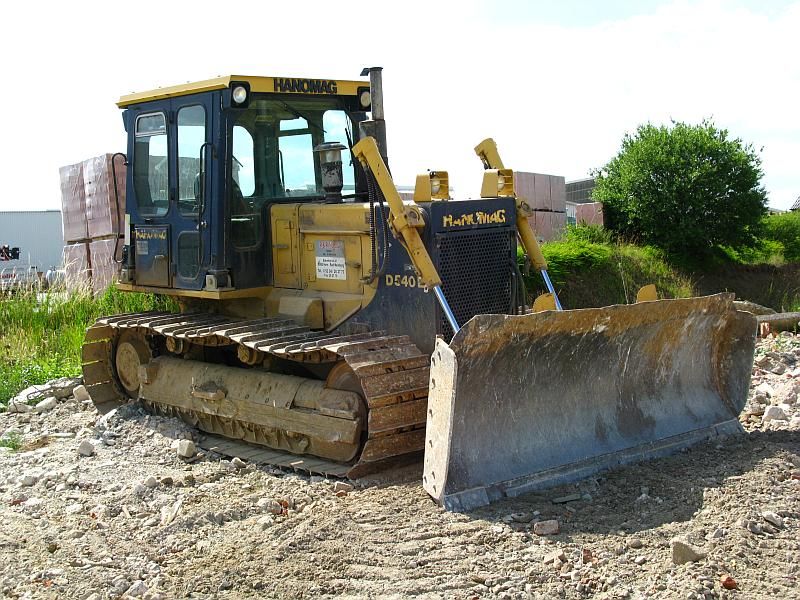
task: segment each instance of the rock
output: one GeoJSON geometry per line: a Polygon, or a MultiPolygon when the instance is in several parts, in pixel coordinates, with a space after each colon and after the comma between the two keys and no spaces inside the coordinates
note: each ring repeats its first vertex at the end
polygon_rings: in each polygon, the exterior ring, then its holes
{"type": "Polygon", "coordinates": [[[566,558],[563,549],[559,549],[545,555],[543,562],[546,564],[555,563],[559,568],[561,563],[566,562],[566,558]]]}
{"type": "Polygon", "coordinates": [[[674,538],[671,540],[672,560],[674,564],[678,565],[690,562],[695,562],[705,558],[706,554],[705,552],[693,546],[683,539],[678,538],[674,538]]]}
{"type": "Polygon", "coordinates": [[[334,483],[333,490],[335,492],[343,492],[347,493],[353,491],[354,487],[352,484],[342,481],[337,481],[334,483]]]}
{"type": "Polygon", "coordinates": [[[754,521],[747,521],[746,528],[752,533],[756,535],[763,535],[764,531],[758,523],[754,521]]]}
{"type": "Polygon", "coordinates": [[[242,459],[238,457],[234,457],[231,461],[231,464],[235,469],[240,470],[244,469],[247,467],[247,463],[245,463],[242,459]]]}
{"type": "Polygon", "coordinates": [[[509,515],[510,521],[518,523],[530,523],[533,518],[532,514],[524,512],[518,513],[513,513],[509,515]]]}
{"type": "Polygon", "coordinates": [[[85,598],[85,600],[102,600],[102,596],[99,593],[95,592],[85,598]]]}
{"type": "Polygon", "coordinates": [[[755,390],[756,393],[763,395],[769,398],[773,397],[775,395],[775,391],[773,387],[768,384],[769,383],[764,382],[757,386],[755,390]]]}
{"type": "Polygon", "coordinates": [[[194,457],[196,453],[196,447],[193,440],[183,440],[178,441],[176,451],[178,456],[185,459],[189,459],[194,457]]]}
{"type": "Polygon", "coordinates": [[[640,555],[635,558],[634,561],[635,564],[640,566],[644,564],[647,560],[648,559],[644,556],[640,555]]]}
{"type": "MultiPolygon", "coordinates": [[[[112,420],[116,418],[119,408],[115,408],[98,418],[94,426],[96,431],[102,433],[110,429],[110,424],[112,420]]],[[[149,435],[152,434],[152,431],[147,434],[149,435]]]]}
{"type": "Polygon", "coordinates": [[[783,520],[779,515],[772,511],[764,511],[761,515],[764,520],[778,528],[783,528],[784,524],[783,520]]]}
{"type": "Polygon", "coordinates": [[[257,507],[270,513],[275,515],[279,515],[283,513],[283,506],[278,502],[272,499],[266,498],[262,498],[256,503],[257,507]]]}
{"type": "Polygon", "coordinates": [[[76,386],[73,390],[73,396],[77,401],[82,402],[87,401],[91,401],[91,397],[88,392],[85,386],[81,384],[76,386]]]}
{"type": "Polygon", "coordinates": [[[720,578],[720,584],[724,589],[731,590],[737,589],[738,585],[735,579],[729,575],[723,574],[720,578]]]}
{"type": "Polygon", "coordinates": [[[144,486],[145,486],[150,489],[152,489],[156,488],[159,484],[158,480],[154,477],[155,476],[150,475],[142,482],[144,486]]]}
{"type": "Polygon", "coordinates": [[[776,406],[768,406],[765,410],[762,420],[765,423],[770,421],[777,420],[786,420],[787,418],[785,413],[780,407],[776,406]]]}
{"type": "Polygon", "coordinates": [[[73,395],[74,390],[77,386],[82,384],[82,379],[76,378],[64,377],[48,382],[48,385],[52,394],[59,400],[63,400],[73,395]]]}
{"type": "Polygon", "coordinates": [[[33,407],[24,402],[19,401],[15,398],[10,400],[6,408],[8,413],[28,413],[32,411],[33,407]]]}
{"type": "Polygon", "coordinates": [[[43,399],[51,391],[47,385],[33,385],[21,391],[14,397],[12,401],[21,404],[27,404],[33,402],[37,402],[43,399]]]}
{"type": "Polygon", "coordinates": [[[32,487],[38,482],[39,478],[38,476],[31,474],[24,474],[20,479],[20,485],[27,487],[32,487]]]}
{"type": "Polygon", "coordinates": [[[792,405],[796,403],[800,394],[800,381],[793,380],[789,380],[780,385],[776,391],[777,396],[782,399],[786,403],[792,405]]]}
{"type": "Polygon", "coordinates": [[[95,447],[89,440],[85,439],[78,445],[78,454],[85,457],[89,457],[93,456],[95,452],[95,447]]]}
{"type": "Polygon", "coordinates": [[[571,494],[551,499],[552,504],[561,504],[581,500],[581,494],[577,493],[573,493],[575,494],[571,494]]]}
{"type": "Polygon", "coordinates": [[[144,595],[148,590],[147,586],[142,580],[137,580],[129,587],[125,593],[127,596],[134,597],[139,597],[144,595]]]}
{"type": "Polygon", "coordinates": [[[785,373],[786,367],[783,363],[779,362],[775,362],[765,369],[772,373],[778,375],[785,373]]]}
{"type": "Polygon", "coordinates": [[[762,356],[757,357],[754,359],[754,363],[758,366],[763,368],[771,363],[771,361],[770,357],[766,355],[762,355],[762,356]]]}
{"type": "Polygon", "coordinates": [[[559,533],[560,529],[559,522],[556,520],[544,520],[546,521],[541,521],[534,524],[533,529],[534,533],[541,536],[548,535],[555,535],[559,533]]]}
{"type": "Polygon", "coordinates": [[[183,502],[183,498],[179,497],[171,506],[161,507],[161,516],[160,523],[162,526],[167,525],[173,522],[179,513],[183,502]]]}
{"type": "Polygon", "coordinates": [[[83,504],[79,503],[73,503],[65,507],[65,514],[78,514],[84,510],[83,504]]]}
{"type": "Polygon", "coordinates": [[[644,544],[643,543],[641,539],[635,537],[628,540],[627,544],[629,548],[634,549],[638,549],[642,548],[644,544]]]}
{"type": "Polygon", "coordinates": [[[274,522],[274,517],[271,515],[264,515],[257,520],[257,525],[264,529],[270,527],[274,522]]]}
{"type": "Polygon", "coordinates": [[[33,412],[38,413],[42,413],[47,412],[53,409],[57,406],[58,402],[56,396],[49,396],[37,403],[33,408],[33,412]]]}
{"type": "Polygon", "coordinates": [[[717,528],[714,532],[710,534],[710,538],[713,539],[719,539],[727,535],[728,531],[724,528],[717,528]]]}

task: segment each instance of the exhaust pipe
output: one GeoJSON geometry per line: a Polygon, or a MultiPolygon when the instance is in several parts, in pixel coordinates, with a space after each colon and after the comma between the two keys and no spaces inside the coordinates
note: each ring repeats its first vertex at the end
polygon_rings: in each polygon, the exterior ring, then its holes
{"type": "Polygon", "coordinates": [[[382,81],[382,67],[369,67],[362,70],[360,75],[363,77],[369,75],[370,81],[371,111],[372,118],[359,124],[360,132],[362,138],[368,136],[375,138],[381,156],[388,169],[388,159],[386,133],[386,127],[384,117],[384,111],[382,81]]]}

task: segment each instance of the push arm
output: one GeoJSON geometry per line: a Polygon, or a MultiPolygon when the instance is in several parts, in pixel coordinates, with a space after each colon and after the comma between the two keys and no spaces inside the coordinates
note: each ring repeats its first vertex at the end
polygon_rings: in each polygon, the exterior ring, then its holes
{"type": "Polygon", "coordinates": [[[433,290],[442,307],[454,332],[458,331],[459,327],[441,289],[441,280],[415,225],[421,223],[421,215],[414,205],[406,206],[399,195],[373,137],[366,137],[353,146],[352,153],[365,169],[368,177],[372,176],[386,199],[390,209],[389,224],[395,236],[406,249],[418,275],[426,288],[433,290]]]}
{"type": "MultiPolygon", "coordinates": [[[[557,309],[561,311],[561,306],[547,271],[547,263],[544,257],[534,231],[530,225],[528,217],[532,216],[532,209],[524,198],[515,197],[518,235],[527,255],[534,266],[541,274],[549,291],[552,295],[557,309]]],[[[483,163],[485,169],[504,169],[495,141],[491,138],[487,138],[475,147],[475,152],[483,163]]]]}

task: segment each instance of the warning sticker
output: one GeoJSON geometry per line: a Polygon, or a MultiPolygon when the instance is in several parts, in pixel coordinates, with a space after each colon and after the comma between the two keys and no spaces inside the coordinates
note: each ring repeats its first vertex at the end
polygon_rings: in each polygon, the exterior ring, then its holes
{"type": "Polygon", "coordinates": [[[316,278],[322,279],[346,280],[346,265],[344,253],[344,242],[341,240],[319,240],[315,242],[316,246],[316,278]]]}
{"type": "Polygon", "coordinates": [[[147,240],[136,240],[136,255],[146,255],[149,253],[148,242],[147,240]]]}

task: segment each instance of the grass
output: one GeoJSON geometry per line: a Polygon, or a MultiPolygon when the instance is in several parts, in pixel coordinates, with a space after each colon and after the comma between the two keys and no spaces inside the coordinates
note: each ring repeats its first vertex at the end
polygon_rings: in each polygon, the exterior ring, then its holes
{"type": "Polygon", "coordinates": [[[26,387],[60,377],[81,375],[80,351],[85,331],[99,316],[153,310],[177,310],[175,302],[171,299],[150,294],[122,293],[111,287],[102,296],[95,297],[88,291],[40,293],[35,290],[26,290],[0,295],[0,345],[6,358],[0,365],[0,405],[6,405],[9,399],[26,387]]]}
{"type": "MultiPolygon", "coordinates": [[[[595,226],[569,227],[563,239],[543,244],[542,251],[548,263],[548,272],[556,288],[563,305],[568,308],[596,307],[616,304],[633,303],[639,288],[650,283],[656,284],[661,298],[687,297],[694,294],[691,279],[670,266],[663,254],[658,249],[614,241],[609,232],[595,226]]],[[[527,288],[535,296],[546,291],[540,276],[535,272],[526,277],[527,288]]],[[[520,261],[524,260],[520,249],[520,261]]]]}
{"type": "Polygon", "coordinates": [[[19,450],[22,446],[22,440],[21,435],[17,432],[10,432],[3,436],[0,440],[0,447],[4,447],[9,448],[14,451],[19,450]]]}

